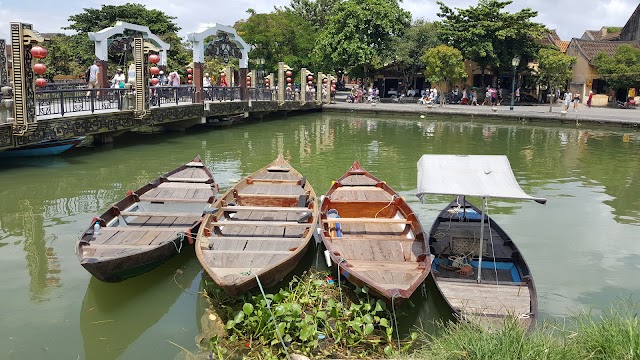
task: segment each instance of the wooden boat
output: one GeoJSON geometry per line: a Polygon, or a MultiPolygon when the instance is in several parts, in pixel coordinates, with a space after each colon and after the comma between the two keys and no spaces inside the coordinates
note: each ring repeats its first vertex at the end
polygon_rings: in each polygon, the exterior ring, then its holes
{"type": "Polygon", "coordinates": [[[485,212],[488,198],[501,198],[531,200],[544,204],[546,199],[527,195],[519,186],[506,156],[496,155],[423,155],[418,164],[418,197],[428,194],[458,195],[437,217],[430,231],[429,241],[431,253],[435,255],[432,272],[438,288],[452,309],[460,318],[473,321],[489,328],[498,328],[504,324],[504,319],[509,316],[517,317],[522,325],[529,328],[533,325],[537,310],[537,297],[532,275],[524,258],[510,237],[485,212]],[[482,198],[482,210],[476,207],[466,200],[465,196],[474,196],[482,198]]]}
{"type": "Polygon", "coordinates": [[[192,243],[201,221],[203,210],[207,204],[212,204],[218,189],[212,175],[198,156],[192,161],[179,167],[142,187],[134,192],[130,192],[121,200],[113,205],[99,217],[95,218],[78,240],[76,252],[82,266],[99,280],[110,282],[121,281],[151,270],[186,248],[186,243],[192,243]],[[97,221],[100,226],[99,231],[94,232],[94,225],[97,221]]]}
{"type": "Polygon", "coordinates": [[[46,140],[27,146],[1,151],[0,152],[0,158],[11,157],[34,157],[56,155],[60,154],[70,149],[79,145],[86,137],[74,137],[69,139],[57,140],[46,140]]]}
{"type": "Polygon", "coordinates": [[[367,286],[369,290],[389,302],[397,303],[409,298],[418,286],[422,284],[430,271],[431,259],[425,235],[418,219],[403,198],[384,182],[373,176],[359,165],[357,160],[350,169],[331,186],[324,199],[321,208],[321,236],[333,263],[337,265],[341,274],[350,282],[360,287],[367,286]]]}
{"type": "Polygon", "coordinates": [[[316,227],[318,216],[315,192],[305,178],[285,161],[280,154],[275,161],[245,178],[220,197],[205,216],[196,240],[196,253],[201,265],[217,285],[233,296],[249,291],[258,285],[255,274],[259,277],[261,285],[265,287],[274,284],[293,270],[307,250],[316,227]]]}
{"type": "Polygon", "coordinates": [[[429,240],[432,252],[435,256],[432,273],[439,289],[445,299],[458,315],[464,318],[481,317],[481,322],[495,322],[498,326],[509,315],[517,316],[526,327],[532,326],[537,310],[537,295],[533,279],[527,263],[513,241],[495,221],[486,215],[483,242],[482,268],[478,269],[479,265],[478,258],[482,211],[460,196],[444,208],[432,225],[429,240]],[[475,277],[481,269],[481,279],[479,283],[475,277]]]}

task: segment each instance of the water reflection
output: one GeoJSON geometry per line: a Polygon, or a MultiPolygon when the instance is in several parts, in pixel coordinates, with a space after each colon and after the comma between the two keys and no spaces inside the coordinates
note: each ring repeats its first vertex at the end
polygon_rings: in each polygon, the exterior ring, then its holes
{"type": "Polygon", "coordinates": [[[154,271],[121,283],[103,283],[91,277],[82,304],[80,312],[80,328],[84,342],[85,358],[89,360],[108,359],[115,359],[123,356],[135,341],[151,327],[167,314],[171,306],[177,301],[178,297],[190,288],[191,284],[199,273],[200,268],[192,253],[185,252],[179,256],[175,257],[154,271]]]}

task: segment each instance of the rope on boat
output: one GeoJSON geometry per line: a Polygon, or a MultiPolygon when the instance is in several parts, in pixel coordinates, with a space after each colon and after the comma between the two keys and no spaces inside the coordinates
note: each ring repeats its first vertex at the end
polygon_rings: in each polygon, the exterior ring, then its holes
{"type": "Polygon", "coordinates": [[[252,272],[256,279],[258,285],[265,301],[268,309],[270,313],[271,319],[273,322],[274,326],[274,330],[284,349],[287,359],[290,359],[290,355],[289,355],[287,347],[283,339],[278,332],[277,327],[277,323],[274,316],[270,306],[270,301],[266,296],[265,292],[257,274],[254,272],[252,272]]]}
{"type": "Polygon", "coordinates": [[[179,232],[180,238],[179,242],[180,244],[179,248],[175,241],[172,241],[173,244],[178,254],[180,253],[182,248],[185,235],[183,232],[179,232]]]}
{"type": "Polygon", "coordinates": [[[337,266],[338,266],[338,284],[340,295],[340,301],[343,309],[344,311],[343,295],[342,297],[341,283],[340,264],[346,260],[340,256],[340,260],[337,266]]]}
{"type": "Polygon", "coordinates": [[[487,217],[489,228],[489,234],[492,252],[492,256],[494,265],[494,271],[496,280],[496,284],[498,287],[499,283],[496,261],[494,245],[492,236],[491,221],[489,215],[489,211],[488,206],[489,205],[485,206],[485,212],[487,217]]]}
{"type": "Polygon", "coordinates": [[[398,327],[397,315],[396,314],[394,301],[395,297],[399,295],[399,293],[397,292],[392,296],[391,300],[392,304],[392,309],[394,320],[394,326],[396,331],[398,346],[398,352],[400,349],[400,337],[398,327]]]}
{"type": "Polygon", "coordinates": [[[375,215],[374,218],[378,218],[377,217],[383,210],[387,208],[393,204],[396,198],[398,198],[398,195],[394,194],[391,199],[389,203],[378,211],[375,215]]]}

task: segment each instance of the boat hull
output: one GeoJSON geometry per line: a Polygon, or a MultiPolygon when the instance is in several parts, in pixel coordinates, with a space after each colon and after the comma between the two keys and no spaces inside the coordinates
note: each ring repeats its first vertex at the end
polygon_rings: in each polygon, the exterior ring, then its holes
{"type": "Polygon", "coordinates": [[[473,251],[471,247],[463,245],[456,245],[456,242],[469,242],[462,236],[464,233],[476,235],[472,246],[477,246],[475,259],[481,250],[478,242],[480,226],[481,210],[465,200],[456,199],[444,208],[432,226],[429,239],[431,250],[436,257],[432,265],[432,273],[438,289],[455,315],[463,319],[471,319],[493,328],[500,327],[507,316],[515,316],[524,327],[531,328],[535,321],[537,310],[537,295],[533,279],[526,261],[513,241],[494,220],[485,216],[485,231],[481,273],[482,281],[477,283],[478,260],[464,260],[471,274],[453,266],[451,258],[458,257],[460,252],[473,251]]]}
{"type": "Polygon", "coordinates": [[[57,155],[62,153],[80,144],[86,137],[76,137],[71,139],[47,141],[31,145],[25,147],[7,150],[0,152],[0,158],[13,157],[33,157],[57,155]]]}

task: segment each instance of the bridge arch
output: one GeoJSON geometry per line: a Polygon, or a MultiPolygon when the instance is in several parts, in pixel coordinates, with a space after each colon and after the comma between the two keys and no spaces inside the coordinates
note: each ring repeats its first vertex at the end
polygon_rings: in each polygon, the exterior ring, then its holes
{"type": "Polygon", "coordinates": [[[205,39],[211,36],[216,36],[220,39],[223,33],[240,51],[239,64],[240,69],[246,69],[248,66],[248,54],[251,49],[249,45],[239,36],[234,28],[230,26],[215,23],[207,25],[207,27],[199,32],[189,33],[187,37],[189,41],[193,44],[193,59],[194,63],[204,63],[205,49],[209,44],[204,44],[205,39]]]}
{"type": "Polygon", "coordinates": [[[107,61],[108,57],[109,39],[118,34],[124,34],[126,30],[142,33],[144,39],[148,40],[152,44],[146,44],[147,47],[159,49],[160,57],[160,65],[166,66],[167,62],[167,52],[170,48],[170,44],[163,41],[157,36],[153,34],[147,26],[145,26],[119,21],[112,27],[106,28],[97,32],[92,32],[88,33],[89,39],[95,42],[95,54],[98,60],[103,61],[107,61]]]}

